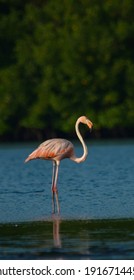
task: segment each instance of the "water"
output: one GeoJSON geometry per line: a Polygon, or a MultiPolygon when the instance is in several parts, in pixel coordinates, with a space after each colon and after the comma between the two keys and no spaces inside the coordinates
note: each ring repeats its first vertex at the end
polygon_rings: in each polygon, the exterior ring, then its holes
{"type": "MultiPolygon", "coordinates": [[[[61,213],[60,217],[51,215],[51,186],[52,164],[50,161],[35,160],[24,165],[24,160],[31,151],[36,148],[36,144],[22,145],[0,145],[1,160],[0,169],[0,259],[134,259],[134,209],[133,205],[134,195],[134,142],[130,142],[115,142],[88,143],[89,154],[87,160],[83,163],[77,164],[68,160],[62,161],[60,166],[58,184],[61,213]]],[[[80,146],[76,144],[76,153],[80,156],[82,151],[80,146]]]]}

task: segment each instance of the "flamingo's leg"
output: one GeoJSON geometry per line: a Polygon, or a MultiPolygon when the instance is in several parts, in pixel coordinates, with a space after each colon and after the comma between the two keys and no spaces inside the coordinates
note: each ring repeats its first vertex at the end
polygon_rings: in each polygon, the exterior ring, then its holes
{"type": "Polygon", "coordinates": [[[54,160],[53,162],[53,168],[52,181],[52,189],[51,187],[52,193],[52,213],[55,213],[55,207],[54,194],[54,184],[55,176],[56,164],[54,160]]]}
{"type": "Polygon", "coordinates": [[[57,211],[59,215],[60,212],[60,208],[58,196],[57,182],[58,176],[59,162],[56,162],[56,166],[55,177],[54,185],[55,189],[55,195],[57,207],[57,211]]]}
{"type": "Polygon", "coordinates": [[[55,200],[56,198],[57,209],[58,214],[60,211],[60,207],[58,197],[57,181],[58,176],[58,172],[59,162],[57,162],[53,161],[53,168],[52,183],[52,212],[55,213],[55,200]]]}

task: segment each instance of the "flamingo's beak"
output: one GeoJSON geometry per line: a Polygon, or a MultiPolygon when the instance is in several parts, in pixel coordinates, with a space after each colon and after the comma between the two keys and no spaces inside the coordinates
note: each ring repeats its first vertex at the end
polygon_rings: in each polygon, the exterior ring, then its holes
{"type": "Polygon", "coordinates": [[[92,131],[93,123],[89,120],[87,118],[87,126],[89,127],[90,131],[92,131]]]}

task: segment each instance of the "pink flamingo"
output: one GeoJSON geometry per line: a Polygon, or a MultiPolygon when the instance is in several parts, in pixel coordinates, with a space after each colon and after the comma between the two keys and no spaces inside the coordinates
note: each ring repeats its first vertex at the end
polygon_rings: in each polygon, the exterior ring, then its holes
{"type": "Polygon", "coordinates": [[[80,158],[75,156],[74,148],[73,144],[69,141],[65,139],[56,138],[54,139],[47,140],[41,144],[40,144],[38,148],[31,153],[25,161],[26,162],[27,162],[34,159],[39,159],[52,160],[53,162],[52,186],[51,191],[52,189],[52,211],[54,214],[55,210],[55,201],[56,199],[57,209],[58,214],[60,211],[60,207],[58,197],[57,181],[58,175],[58,171],[59,165],[61,160],[65,158],[70,158],[70,160],[74,161],[77,163],[84,162],[87,157],[88,152],[87,147],[80,133],[79,128],[79,124],[81,123],[86,124],[89,128],[91,130],[93,125],[91,121],[85,116],[82,116],[77,119],[75,126],[76,133],[83,147],[83,154],[80,158]]]}

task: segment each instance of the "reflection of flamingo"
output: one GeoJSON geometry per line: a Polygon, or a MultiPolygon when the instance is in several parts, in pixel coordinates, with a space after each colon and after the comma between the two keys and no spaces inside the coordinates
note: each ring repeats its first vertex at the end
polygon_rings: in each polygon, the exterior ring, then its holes
{"type": "Polygon", "coordinates": [[[61,248],[61,244],[60,233],[60,221],[58,217],[54,216],[53,217],[53,232],[54,246],[57,248],[61,248]]]}
{"type": "Polygon", "coordinates": [[[88,152],[86,145],[80,133],[79,128],[79,124],[81,123],[85,124],[91,129],[93,125],[91,121],[86,117],[82,116],[77,119],[75,126],[76,132],[76,133],[83,147],[83,155],[79,158],[75,156],[74,148],[73,144],[69,141],[65,139],[55,138],[57,139],[51,139],[44,142],[35,150],[31,153],[25,161],[26,162],[30,160],[37,159],[42,159],[51,160],[53,161],[53,165],[52,186],[52,202],[53,212],[55,212],[55,207],[54,194],[56,201],[58,214],[60,210],[58,198],[57,181],[58,175],[58,168],[61,160],[65,158],[69,158],[74,161],[78,163],[82,162],[86,159],[88,152]]]}

